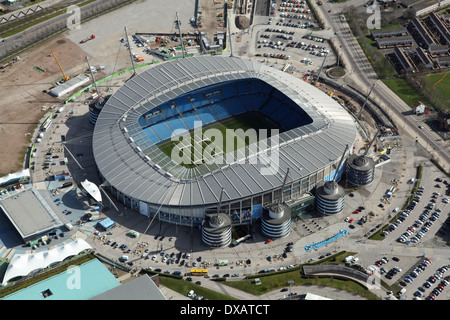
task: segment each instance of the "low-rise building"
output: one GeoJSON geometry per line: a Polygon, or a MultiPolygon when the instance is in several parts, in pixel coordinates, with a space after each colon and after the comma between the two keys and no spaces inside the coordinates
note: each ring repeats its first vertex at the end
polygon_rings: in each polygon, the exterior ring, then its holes
{"type": "Polygon", "coordinates": [[[401,28],[381,29],[375,29],[371,31],[371,35],[374,40],[378,39],[376,38],[393,37],[404,36],[408,35],[408,30],[404,27],[399,27],[401,28]]]}
{"type": "Polygon", "coordinates": [[[378,47],[381,49],[383,48],[387,48],[401,46],[410,46],[414,43],[412,37],[408,35],[408,36],[393,37],[383,38],[378,38],[376,42],[378,47]]]}
{"type": "Polygon", "coordinates": [[[417,72],[418,70],[416,66],[410,57],[405,51],[404,49],[397,47],[394,50],[394,54],[397,60],[402,67],[406,72],[417,72]]]}
{"type": "Polygon", "coordinates": [[[450,112],[440,111],[438,112],[437,121],[438,123],[441,128],[447,131],[450,131],[450,112]]]}

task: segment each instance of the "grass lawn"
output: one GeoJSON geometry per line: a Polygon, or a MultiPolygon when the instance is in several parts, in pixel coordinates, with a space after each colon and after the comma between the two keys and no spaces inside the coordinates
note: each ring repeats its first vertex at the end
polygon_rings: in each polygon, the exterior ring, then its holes
{"type": "Polygon", "coordinates": [[[232,281],[223,283],[229,286],[257,295],[261,295],[270,291],[289,287],[288,281],[294,281],[293,286],[313,286],[311,285],[329,287],[347,291],[371,300],[377,300],[378,297],[356,282],[349,280],[345,280],[328,277],[320,278],[319,277],[307,278],[302,277],[300,269],[296,271],[288,272],[260,278],[262,284],[258,285],[254,285],[253,280],[232,281]]]}
{"type": "MultiPolygon", "coordinates": [[[[233,151],[246,146],[250,143],[258,141],[260,129],[267,129],[267,135],[270,136],[270,129],[278,129],[278,126],[258,112],[251,112],[238,117],[234,117],[224,121],[214,123],[209,126],[202,127],[202,140],[206,138],[204,133],[211,134],[211,139],[207,139],[201,142],[201,155],[215,155],[223,151],[225,153],[229,152],[230,147],[227,148],[227,142],[231,143],[230,139],[233,139],[234,142],[231,148],[233,151]],[[257,136],[255,141],[250,141],[251,139],[245,137],[245,133],[250,129],[254,129],[257,136]],[[244,136],[241,136],[230,131],[231,135],[227,135],[227,129],[235,130],[242,129],[244,136]],[[211,129],[216,129],[216,131],[210,130],[211,129]]],[[[169,141],[160,145],[159,149],[168,156],[171,157],[172,151],[174,147],[184,145],[188,147],[180,152],[180,158],[184,153],[191,154],[190,163],[182,163],[183,167],[190,168],[198,166],[208,159],[206,156],[201,159],[196,164],[196,154],[194,150],[195,146],[199,146],[199,144],[192,146],[192,142],[196,140],[194,131],[185,136],[181,137],[179,141],[169,141]]]]}
{"type": "Polygon", "coordinates": [[[420,101],[428,105],[432,105],[432,103],[425,97],[419,93],[414,90],[405,80],[401,79],[382,79],[383,82],[395,93],[406,103],[411,107],[417,102],[420,101]]]}
{"type": "MultiPolygon", "coordinates": [[[[288,281],[293,281],[294,286],[298,285],[305,286],[311,285],[331,287],[336,289],[343,290],[353,293],[371,300],[377,300],[378,297],[358,283],[350,280],[345,280],[328,277],[321,278],[319,277],[306,278],[301,274],[302,266],[300,266],[293,269],[268,275],[264,274],[256,276],[252,276],[251,279],[238,281],[223,282],[227,285],[250,293],[256,295],[260,295],[273,290],[289,287],[288,281]],[[261,285],[254,285],[254,279],[258,277],[261,281],[261,285]]],[[[344,265],[344,258],[355,253],[343,251],[312,264],[335,264],[344,265]]]]}
{"type": "Polygon", "coordinates": [[[189,281],[178,279],[169,278],[169,277],[160,276],[160,283],[164,286],[181,294],[186,295],[190,290],[194,290],[195,293],[209,300],[238,300],[231,297],[221,293],[206,288],[196,284],[189,281]]]}
{"type": "MultiPolygon", "coordinates": [[[[448,101],[450,100],[450,71],[445,73],[431,74],[426,77],[427,81],[431,87],[432,86],[435,91],[436,89],[437,94],[441,97],[448,101]]],[[[443,104],[448,108],[446,109],[450,109],[449,105],[443,104]]]]}

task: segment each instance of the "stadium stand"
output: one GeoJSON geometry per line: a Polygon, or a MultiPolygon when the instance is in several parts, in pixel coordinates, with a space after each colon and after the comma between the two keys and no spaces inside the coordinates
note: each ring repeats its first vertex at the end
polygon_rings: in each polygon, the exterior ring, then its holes
{"type": "Polygon", "coordinates": [[[311,121],[307,114],[286,96],[278,90],[269,86],[259,79],[247,80],[227,82],[190,92],[188,95],[180,96],[173,100],[168,101],[142,115],[138,121],[152,143],[157,143],[169,138],[174,130],[179,129],[189,130],[194,129],[194,121],[201,121],[202,126],[221,120],[253,111],[259,111],[271,118],[286,130],[306,124],[311,121]]]}

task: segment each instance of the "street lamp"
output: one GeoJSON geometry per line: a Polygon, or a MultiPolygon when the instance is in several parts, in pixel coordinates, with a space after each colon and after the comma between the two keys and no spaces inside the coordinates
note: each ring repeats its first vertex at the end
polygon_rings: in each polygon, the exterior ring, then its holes
{"type": "Polygon", "coordinates": [[[289,300],[291,300],[292,294],[291,295],[291,290],[292,284],[295,282],[291,280],[289,282],[288,280],[289,288],[289,300]]]}

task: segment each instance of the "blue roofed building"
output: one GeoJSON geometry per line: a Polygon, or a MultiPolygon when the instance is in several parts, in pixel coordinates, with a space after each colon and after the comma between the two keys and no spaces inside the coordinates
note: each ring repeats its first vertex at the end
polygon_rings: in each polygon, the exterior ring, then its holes
{"type": "Polygon", "coordinates": [[[3,300],[88,300],[121,285],[115,277],[98,259],[93,259],[80,265],[70,268],[63,272],[18,291],[5,297],[3,300]]]}

